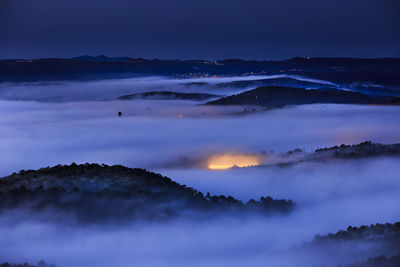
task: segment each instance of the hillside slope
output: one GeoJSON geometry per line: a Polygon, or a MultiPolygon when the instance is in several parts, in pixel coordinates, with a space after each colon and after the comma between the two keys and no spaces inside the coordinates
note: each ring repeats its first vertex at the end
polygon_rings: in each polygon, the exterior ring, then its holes
{"type": "Polygon", "coordinates": [[[354,92],[331,89],[321,90],[309,90],[301,88],[297,88],[276,86],[271,86],[267,87],[261,87],[238,94],[230,96],[206,103],[209,105],[248,105],[271,106],[298,105],[305,104],[327,103],[336,104],[383,104],[386,102],[360,93],[354,92]]]}
{"type": "Polygon", "coordinates": [[[181,215],[190,215],[201,213],[225,214],[229,212],[234,213],[253,213],[270,214],[276,212],[290,212],[295,205],[291,200],[274,200],[270,197],[262,198],[258,201],[251,200],[245,204],[230,196],[204,196],[201,192],[177,183],[166,177],[141,169],[133,169],[121,166],[112,166],[92,164],[77,165],[73,164],[68,166],[58,166],[36,170],[22,171],[0,179],[0,212],[15,210],[23,210],[40,217],[47,211],[60,211],[81,221],[92,222],[97,222],[113,220],[120,221],[128,221],[134,219],[147,219],[156,220],[181,215]]]}

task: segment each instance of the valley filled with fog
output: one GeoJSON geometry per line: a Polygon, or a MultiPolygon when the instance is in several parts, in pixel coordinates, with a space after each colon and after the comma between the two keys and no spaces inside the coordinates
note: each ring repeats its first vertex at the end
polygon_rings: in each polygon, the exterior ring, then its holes
{"type": "MultiPolygon", "coordinates": [[[[250,106],[222,106],[204,105],[208,100],[164,98],[121,100],[121,96],[146,92],[160,91],[211,94],[216,98],[240,93],[253,88],[251,82],[246,84],[234,82],[274,79],[280,84],[299,82],[298,87],[309,86],[309,90],[337,86],[329,82],[298,77],[276,76],[260,76],[190,79],[171,79],[155,77],[93,81],[45,83],[0,84],[0,177],[6,176],[24,169],[34,169],[61,164],[76,164],[93,163],[142,168],[170,177],[174,181],[196,189],[205,194],[232,196],[244,202],[264,196],[293,200],[297,207],[289,214],[242,217],[227,215],[209,219],[195,220],[183,217],[160,222],[96,225],[81,225],[72,220],[61,220],[57,223],[35,220],[17,210],[1,214],[0,257],[5,262],[36,262],[43,259],[60,267],[117,266],[335,266],[364,260],[369,257],[382,255],[384,251],[374,243],[361,244],[345,243],[341,246],[303,247],[304,243],[311,243],[317,234],[324,235],[352,226],[400,221],[400,157],[387,156],[313,161],[301,161],[296,164],[279,164],[288,152],[297,149],[305,154],[312,154],[316,149],[344,144],[353,145],[367,141],[384,144],[400,144],[400,119],[398,106],[376,105],[313,104],[270,108],[250,106]]],[[[62,216],[61,212],[47,215],[52,218],[62,216]]]]}

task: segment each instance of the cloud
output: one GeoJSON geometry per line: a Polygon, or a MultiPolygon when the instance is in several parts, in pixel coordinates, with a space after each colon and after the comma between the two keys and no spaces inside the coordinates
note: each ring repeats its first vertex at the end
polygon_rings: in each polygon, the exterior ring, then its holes
{"type": "MultiPolygon", "coordinates": [[[[309,152],[317,148],[343,144],[353,144],[367,140],[384,143],[400,143],[400,120],[397,107],[345,105],[309,105],[273,110],[246,115],[237,115],[241,107],[203,107],[187,101],[85,101],[61,103],[49,103],[1,100],[0,105],[0,177],[22,169],[34,169],[50,165],[92,162],[149,168],[206,193],[231,195],[242,200],[268,195],[274,198],[291,198],[297,203],[297,210],[288,216],[236,218],[230,216],[198,222],[187,219],[172,220],[167,223],[133,223],[127,226],[113,225],[78,226],[68,220],[58,224],[34,220],[23,215],[0,214],[0,225],[2,233],[0,237],[0,260],[16,262],[28,261],[34,263],[42,259],[61,267],[110,266],[259,266],[294,266],[325,263],[334,264],[340,259],[349,262],[369,257],[375,250],[367,247],[354,254],[346,247],[325,251],[296,252],[293,248],[303,241],[310,241],[315,234],[324,234],[355,225],[400,221],[398,205],[400,198],[400,183],[398,177],[400,166],[398,158],[376,158],[361,160],[305,163],[287,167],[249,168],[218,171],[175,165],[171,168],[164,168],[170,162],[180,162],[180,158],[199,159],[223,153],[266,153],[270,155],[288,151],[299,147],[309,152]],[[117,116],[118,110],[123,113],[122,117],[117,116]]],[[[114,81],[98,91],[98,95],[116,95],[126,90],[138,90],[140,86],[130,89],[131,83],[124,85],[124,81],[114,81]]],[[[75,87],[76,93],[87,91],[86,97],[96,95],[97,86],[86,88],[86,83],[71,83],[61,95],[75,87]]],[[[32,89],[32,98],[47,96],[52,89],[38,87],[32,89]]],[[[23,87],[20,92],[7,91],[11,98],[29,91],[29,87],[23,87]]]]}

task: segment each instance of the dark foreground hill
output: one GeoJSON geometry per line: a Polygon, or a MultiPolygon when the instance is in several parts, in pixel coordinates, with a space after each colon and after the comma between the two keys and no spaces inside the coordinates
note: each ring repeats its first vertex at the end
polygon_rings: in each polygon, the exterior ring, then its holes
{"type": "Polygon", "coordinates": [[[345,231],[341,230],[334,234],[330,234],[322,236],[318,235],[315,237],[312,243],[308,244],[309,246],[339,248],[348,246],[352,247],[367,248],[371,250],[372,255],[367,259],[348,265],[340,265],[343,267],[398,267],[400,263],[400,222],[392,224],[390,223],[383,224],[363,225],[359,227],[355,227],[349,226],[345,231]]]}
{"type": "Polygon", "coordinates": [[[375,252],[381,252],[384,254],[377,256],[372,255],[368,259],[348,265],[344,267],[396,267],[400,266],[400,222],[392,224],[390,223],[382,224],[378,223],[369,225],[363,225],[359,227],[355,227],[349,226],[345,231],[341,230],[335,234],[330,234],[323,236],[317,235],[314,240],[314,245],[325,245],[330,244],[343,245],[345,243],[358,244],[358,246],[364,245],[365,246],[376,246],[375,252]]]}
{"type": "Polygon", "coordinates": [[[84,222],[121,221],[127,221],[137,219],[145,219],[156,220],[181,215],[220,215],[229,213],[242,215],[252,213],[262,214],[283,213],[291,212],[295,204],[290,200],[275,200],[269,197],[263,197],[258,201],[251,200],[245,204],[233,197],[204,195],[193,189],[177,183],[166,177],[141,169],[133,169],[121,166],[112,166],[92,164],[77,165],[73,164],[68,166],[58,166],[36,170],[22,171],[0,179],[0,213],[12,210],[23,210],[40,217],[48,211],[56,211],[84,222]]]}
{"type": "Polygon", "coordinates": [[[273,107],[288,105],[314,104],[319,103],[344,104],[385,104],[386,102],[380,99],[376,99],[361,93],[339,90],[334,89],[318,90],[311,90],[300,88],[273,86],[261,87],[238,94],[230,96],[206,103],[209,105],[253,105],[273,107]]]}
{"type": "Polygon", "coordinates": [[[364,261],[354,263],[354,264],[343,266],[346,267],[399,267],[400,265],[400,254],[396,256],[387,257],[383,255],[376,257],[371,257],[364,261]]]}

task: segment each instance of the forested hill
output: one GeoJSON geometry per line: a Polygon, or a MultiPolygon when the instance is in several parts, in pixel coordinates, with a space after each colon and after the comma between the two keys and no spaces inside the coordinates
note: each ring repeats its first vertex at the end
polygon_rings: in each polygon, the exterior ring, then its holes
{"type": "Polygon", "coordinates": [[[300,88],[273,86],[266,87],[261,87],[238,94],[226,97],[206,103],[209,105],[248,105],[271,106],[298,105],[305,104],[325,103],[340,104],[385,104],[386,102],[380,99],[376,99],[361,93],[333,89],[321,90],[312,90],[300,88]]]}
{"type": "Polygon", "coordinates": [[[66,166],[58,166],[36,170],[21,171],[0,179],[0,212],[18,209],[25,210],[35,216],[47,215],[44,210],[58,211],[84,222],[127,221],[138,219],[158,220],[178,216],[185,216],[189,214],[197,214],[201,216],[206,213],[218,215],[230,214],[241,215],[252,213],[266,215],[291,212],[295,204],[290,200],[275,200],[270,197],[261,197],[259,201],[251,200],[244,204],[240,201],[230,196],[212,196],[207,193],[205,197],[201,192],[177,183],[166,177],[141,169],[133,169],[121,166],[111,166],[94,164],[72,165],[66,166]]]}

